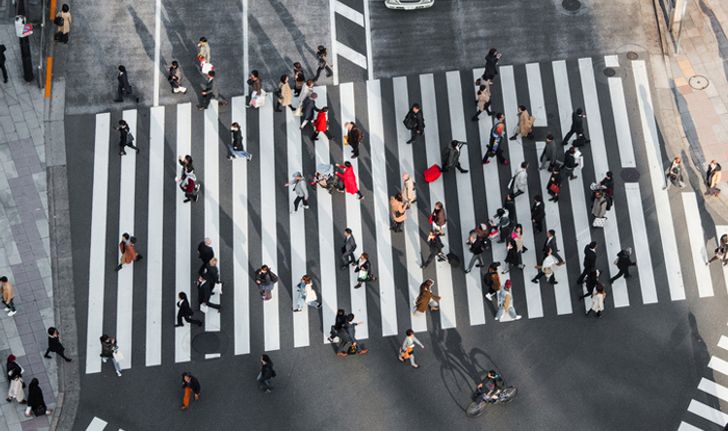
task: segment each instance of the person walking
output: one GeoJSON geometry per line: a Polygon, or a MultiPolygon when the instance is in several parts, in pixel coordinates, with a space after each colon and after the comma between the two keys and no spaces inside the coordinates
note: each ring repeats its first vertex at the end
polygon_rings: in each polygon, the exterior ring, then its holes
{"type": "Polygon", "coordinates": [[[498,73],[497,65],[502,55],[496,48],[491,48],[485,58],[485,63],[484,72],[481,79],[492,81],[498,73]]]}
{"type": "Polygon", "coordinates": [[[410,363],[413,368],[419,368],[419,365],[415,361],[414,350],[415,344],[419,345],[423,350],[425,349],[424,345],[416,338],[412,329],[407,329],[405,338],[400,349],[398,358],[401,363],[408,359],[410,363]]]}
{"type": "Polygon", "coordinates": [[[512,222],[510,217],[510,213],[507,209],[503,208],[499,208],[496,213],[493,217],[491,225],[497,226],[499,233],[499,238],[498,243],[503,243],[510,237],[512,226],[512,222]]]}
{"type": "Polygon", "coordinates": [[[290,110],[295,111],[295,108],[292,107],[292,102],[293,96],[291,88],[289,84],[289,76],[286,74],[282,74],[280,78],[278,86],[276,92],[276,96],[275,103],[276,101],[275,112],[282,112],[281,107],[288,107],[290,110]]]}
{"type": "Polygon", "coordinates": [[[706,174],[707,178],[707,184],[708,188],[704,195],[710,196],[717,197],[721,191],[718,187],[722,177],[722,172],[721,174],[722,167],[714,159],[711,163],[712,167],[710,165],[706,174]]]}
{"type": "Polygon", "coordinates": [[[259,289],[259,292],[263,301],[269,300],[272,298],[271,291],[273,288],[275,283],[277,283],[279,279],[277,275],[266,265],[262,265],[261,268],[256,271],[255,276],[255,282],[259,289]]]}
{"type": "Polygon", "coordinates": [[[122,374],[120,365],[118,361],[123,357],[118,348],[116,339],[105,334],[100,337],[101,351],[100,356],[103,363],[106,363],[108,359],[111,359],[115,370],[118,377],[121,377],[122,374]]]}
{"type": "Polygon", "coordinates": [[[430,215],[429,220],[432,231],[436,233],[440,236],[445,236],[445,227],[447,223],[446,212],[445,214],[444,205],[439,201],[435,202],[433,210],[430,215]]]}
{"type": "Polygon", "coordinates": [[[598,269],[594,269],[585,276],[584,283],[584,288],[582,289],[583,295],[581,292],[577,294],[578,301],[581,301],[588,296],[591,296],[594,289],[599,282],[599,278],[601,273],[598,269]]]}
{"type": "Polygon", "coordinates": [[[227,159],[232,160],[238,157],[244,158],[249,161],[252,160],[252,154],[246,151],[243,145],[243,141],[241,129],[239,123],[233,122],[230,129],[231,133],[231,144],[228,144],[228,154],[227,159]]]}
{"type": "Polygon", "coordinates": [[[4,44],[0,44],[0,70],[2,73],[3,79],[3,83],[7,83],[8,81],[8,75],[6,65],[6,54],[5,56],[6,47],[4,44]]]}
{"type": "Polygon", "coordinates": [[[583,270],[576,282],[577,284],[581,284],[584,282],[584,278],[590,273],[596,269],[596,261],[597,257],[596,253],[597,241],[592,241],[584,247],[584,252],[583,265],[583,270]]]}
{"type": "Polygon", "coordinates": [[[195,324],[202,327],[203,322],[197,319],[193,318],[194,313],[189,303],[186,292],[178,292],[178,300],[176,304],[178,308],[175,327],[183,327],[183,319],[191,324],[195,324]]]}
{"type": "Polygon", "coordinates": [[[258,375],[256,379],[258,383],[260,389],[267,393],[271,392],[273,388],[271,384],[271,379],[276,377],[276,373],[273,367],[273,362],[267,354],[262,354],[260,358],[261,368],[258,375]]]}
{"type": "Polygon", "coordinates": [[[172,89],[173,93],[181,93],[186,94],[187,88],[181,85],[182,80],[183,78],[182,71],[179,66],[178,62],[174,59],[168,69],[167,79],[172,89]]]}
{"type": "MultiPolygon", "coordinates": [[[[565,146],[569,141],[572,136],[577,135],[577,139],[584,136],[584,126],[583,122],[586,116],[582,108],[577,108],[572,114],[572,121],[570,129],[567,133],[563,138],[562,142],[562,146],[565,146]]],[[[588,140],[585,141],[588,142],[588,140]]]]}
{"type": "Polygon", "coordinates": [[[720,164],[715,160],[711,160],[708,165],[706,169],[706,186],[710,187],[711,183],[711,179],[716,169],[720,170],[720,164]]]}
{"type": "MultiPolygon", "coordinates": [[[[728,234],[724,234],[720,237],[718,247],[714,251],[714,255],[711,259],[706,262],[706,266],[719,259],[724,267],[728,262],[728,234]]],[[[0,282],[3,280],[0,278],[0,282]]]]}
{"type": "Polygon", "coordinates": [[[48,346],[46,351],[44,355],[45,358],[51,358],[49,354],[51,352],[53,352],[64,359],[67,362],[71,362],[72,360],[64,355],[65,349],[60,340],[60,335],[58,330],[54,327],[49,327],[47,331],[48,335],[48,346]]]}
{"type": "Polygon", "coordinates": [[[328,62],[328,53],[326,48],[322,45],[318,45],[316,54],[316,58],[318,66],[316,73],[313,79],[314,81],[318,81],[319,78],[322,71],[326,70],[326,78],[333,76],[333,72],[328,62]]]}
{"type": "Polygon", "coordinates": [[[298,98],[306,81],[302,66],[300,62],[294,62],[293,67],[292,75],[294,79],[294,96],[298,98]]]}
{"type": "Polygon", "coordinates": [[[300,116],[302,115],[303,103],[314,91],[314,86],[315,84],[313,80],[309,79],[304,84],[298,97],[298,104],[296,108],[295,115],[300,116]]]}
{"type": "Polygon", "coordinates": [[[535,121],[535,117],[531,116],[527,109],[525,105],[519,105],[518,110],[518,124],[515,129],[513,134],[510,138],[510,140],[516,140],[519,135],[523,138],[533,139],[533,128],[535,121]]]}
{"type": "Polygon", "coordinates": [[[316,115],[316,100],[318,96],[316,92],[310,92],[307,97],[303,98],[299,105],[301,108],[301,122],[300,129],[303,130],[306,126],[310,124],[313,129],[314,125],[314,119],[316,115]]]}
{"type": "Polygon", "coordinates": [[[394,195],[389,198],[390,211],[390,215],[392,222],[390,229],[395,232],[402,232],[402,227],[407,217],[406,210],[408,210],[401,192],[394,195]]]}
{"type": "Polygon", "coordinates": [[[350,355],[362,355],[368,353],[369,350],[357,341],[355,332],[357,326],[364,323],[363,321],[354,321],[355,315],[350,313],[345,316],[344,322],[338,332],[339,341],[337,349],[336,355],[340,357],[346,357],[350,355]]]}
{"type": "Polygon", "coordinates": [[[428,279],[420,285],[420,290],[413,309],[413,314],[417,313],[417,312],[425,314],[428,308],[431,312],[435,312],[439,311],[439,303],[443,297],[434,294],[432,288],[435,282],[431,279],[428,279]]]}
{"type": "MultiPolygon", "coordinates": [[[[132,96],[132,88],[129,82],[127,73],[126,69],[124,65],[118,65],[117,82],[117,97],[113,101],[119,103],[124,101],[124,95],[132,96]]],[[[139,103],[139,98],[138,95],[135,99],[136,103],[139,103]]]]}
{"type": "Polygon", "coordinates": [[[516,224],[514,229],[512,230],[511,237],[514,241],[517,249],[517,252],[521,255],[528,250],[524,243],[524,239],[523,226],[520,224],[516,224]]]}
{"type": "Polygon", "coordinates": [[[493,295],[497,293],[501,288],[501,284],[500,279],[498,272],[498,267],[500,266],[500,262],[492,262],[488,267],[483,279],[484,285],[489,289],[485,296],[488,300],[492,301],[493,295]]]}
{"type": "Polygon", "coordinates": [[[361,200],[365,198],[360,191],[357,182],[356,175],[354,172],[353,167],[349,161],[345,161],[343,165],[341,164],[337,165],[337,168],[343,172],[336,171],[336,175],[342,179],[344,183],[345,189],[347,193],[357,195],[358,199],[361,200]]]}
{"type": "Polygon", "coordinates": [[[405,143],[410,144],[416,141],[417,137],[423,135],[425,126],[424,116],[418,103],[413,103],[409,111],[404,118],[403,123],[407,129],[411,131],[411,138],[405,143]]]}
{"type": "Polygon", "coordinates": [[[121,240],[119,244],[119,249],[121,254],[120,261],[119,265],[115,269],[115,271],[119,271],[124,264],[130,264],[140,260],[144,257],[136,251],[136,237],[131,236],[125,232],[122,236],[121,240]]]}
{"type": "Polygon", "coordinates": [[[199,64],[206,63],[211,63],[211,54],[210,47],[208,41],[205,37],[200,37],[198,42],[196,46],[197,48],[197,52],[196,59],[199,64]]]}
{"type": "Polygon", "coordinates": [[[475,115],[470,119],[473,121],[479,121],[479,116],[484,110],[488,116],[492,116],[493,114],[490,109],[491,101],[491,92],[490,88],[492,84],[492,80],[485,80],[479,77],[475,83],[478,88],[476,95],[476,101],[477,111],[475,115]]]}
{"type": "Polygon", "coordinates": [[[129,147],[136,150],[137,153],[139,153],[139,148],[134,145],[134,138],[130,131],[128,124],[123,120],[119,120],[118,125],[115,130],[119,131],[119,145],[120,149],[119,154],[122,155],[126,155],[125,147],[129,147]]]}
{"type": "Polygon", "coordinates": [[[60,42],[65,44],[69,43],[68,42],[69,35],[72,22],[72,17],[70,12],[70,8],[68,4],[63,4],[60,11],[56,15],[54,22],[58,28],[55,39],[60,42]]]}
{"type": "Polygon", "coordinates": [[[197,278],[198,300],[199,309],[205,314],[210,308],[216,309],[220,314],[221,310],[221,305],[210,301],[214,288],[219,281],[219,272],[217,268],[217,258],[212,258],[206,267],[204,273],[197,278]]]}
{"type": "Polygon", "coordinates": [[[543,232],[543,223],[545,216],[545,210],[543,202],[541,195],[535,195],[533,199],[530,211],[531,213],[531,219],[534,230],[539,232],[543,232]]]}
{"type": "Polygon", "coordinates": [[[578,178],[573,172],[579,167],[577,151],[576,147],[572,146],[565,152],[564,156],[564,160],[563,169],[564,173],[568,175],[569,180],[572,180],[578,178]]]}
{"type": "Polygon", "coordinates": [[[663,190],[668,190],[672,184],[683,189],[685,186],[683,178],[683,169],[680,155],[675,157],[668,168],[665,173],[666,179],[666,184],[663,188],[663,190]]]}
{"type": "Polygon", "coordinates": [[[207,109],[212,98],[215,96],[216,92],[214,80],[216,75],[214,70],[210,70],[205,76],[205,79],[200,88],[200,101],[197,106],[198,110],[205,110],[207,109]]]}
{"type": "Polygon", "coordinates": [[[594,194],[594,200],[592,204],[591,212],[592,216],[596,219],[602,219],[606,218],[607,206],[607,200],[604,193],[600,191],[596,191],[594,194]]]}
{"type": "Polygon", "coordinates": [[[557,258],[553,254],[552,250],[549,248],[541,264],[536,266],[538,270],[537,275],[530,281],[533,283],[538,283],[538,280],[546,275],[547,281],[546,279],[547,283],[554,285],[559,283],[555,280],[554,267],[558,262],[557,258]]]}
{"type": "Polygon", "coordinates": [[[546,137],[545,145],[543,150],[539,158],[540,164],[539,170],[547,169],[551,170],[551,166],[558,165],[555,167],[560,167],[560,165],[563,165],[563,154],[560,148],[555,143],[553,135],[549,133],[546,137]]]}
{"type": "Polygon", "coordinates": [[[526,193],[528,189],[528,185],[527,181],[528,177],[527,169],[528,167],[528,163],[524,161],[511,179],[508,187],[510,191],[514,198],[522,194],[526,193]]]}
{"type": "Polygon", "coordinates": [[[184,156],[180,155],[178,159],[178,163],[180,164],[181,168],[180,176],[175,178],[175,182],[179,183],[180,181],[184,180],[185,176],[190,173],[194,171],[193,160],[189,154],[184,156]]]}
{"type": "Polygon", "coordinates": [[[363,283],[368,282],[376,281],[377,277],[372,273],[368,253],[362,252],[358,260],[356,261],[354,270],[357,275],[357,282],[353,288],[360,288],[363,283]]]}
{"type": "Polygon", "coordinates": [[[472,269],[477,260],[478,264],[474,266],[479,268],[485,266],[485,263],[482,255],[487,247],[488,239],[477,234],[476,229],[469,232],[469,237],[466,243],[469,247],[469,251],[473,254],[469,263],[464,271],[465,273],[469,273],[472,269]]]}
{"type": "Polygon", "coordinates": [[[16,361],[16,356],[12,354],[7,356],[6,365],[6,376],[9,386],[8,394],[6,400],[8,402],[15,400],[21,404],[25,404],[27,403],[23,389],[24,385],[22,377],[24,370],[16,361]]]}
{"type": "Polygon", "coordinates": [[[195,173],[192,170],[185,175],[183,180],[179,184],[180,189],[183,191],[185,198],[182,203],[186,203],[191,201],[196,202],[198,198],[199,184],[197,181],[195,173]]]}
{"type": "Polygon", "coordinates": [[[433,230],[431,230],[428,235],[427,239],[427,243],[429,250],[429,254],[426,260],[422,264],[420,268],[424,269],[430,264],[436,256],[440,262],[447,261],[447,257],[442,251],[444,247],[439,234],[433,230]]]}
{"type": "Polygon", "coordinates": [[[498,290],[497,299],[498,310],[494,320],[500,321],[504,313],[508,313],[511,319],[518,320],[522,318],[522,316],[517,314],[513,305],[511,290],[512,281],[510,279],[505,282],[503,289],[498,290]]]}
{"type": "Polygon", "coordinates": [[[302,311],[305,305],[307,305],[316,309],[321,309],[321,303],[318,298],[313,286],[313,280],[308,274],[304,274],[296,287],[296,296],[293,311],[298,312],[302,311]]]}
{"type": "Polygon", "coordinates": [[[402,177],[403,180],[402,195],[408,209],[415,203],[417,199],[415,182],[409,174],[405,172],[402,177]]]}
{"type": "Polygon", "coordinates": [[[351,158],[357,158],[359,154],[359,146],[363,138],[363,134],[354,122],[348,122],[344,125],[347,132],[345,139],[345,144],[348,144],[352,151],[351,158]]]}
{"type": "Polygon", "coordinates": [[[249,99],[249,103],[246,107],[252,107],[256,108],[262,106],[258,97],[262,95],[262,81],[258,70],[252,70],[250,73],[246,82],[249,88],[249,91],[248,95],[249,99]]]}
{"type": "Polygon", "coordinates": [[[28,386],[28,390],[27,407],[24,413],[26,417],[31,417],[33,414],[37,417],[52,414],[51,410],[48,409],[44,400],[42,389],[40,387],[38,378],[33,378],[28,386]]]}
{"type": "Polygon", "coordinates": [[[560,187],[561,177],[560,171],[555,167],[551,172],[546,188],[547,192],[550,196],[549,201],[554,202],[558,202],[559,196],[561,189],[560,187]]]}
{"type": "Polygon", "coordinates": [[[356,266],[356,260],[354,256],[354,251],[356,250],[357,246],[356,242],[353,236],[352,230],[349,228],[345,228],[344,233],[344,242],[341,248],[341,269],[346,269],[348,265],[356,266]]]}
{"type": "Polygon", "coordinates": [[[555,235],[555,230],[551,229],[547,231],[546,238],[544,245],[542,249],[544,256],[548,254],[549,250],[557,260],[560,266],[564,263],[563,259],[559,254],[558,244],[555,235]]]}
{"type": "Polygon", "coordinates": [[[604,285],[598,281],[592,292],[592,300],[591,307],[584,313],[588,316],[591,312],[595,313],[597,318],[601,318],[604,310],[604,305],[607,294],[604,285]]]}
{"type": "MultiPolygon", "coordinates": [[[[630,266],[636,266],[636,263],[631,261],[630,257],[632,253],[632,249],[629,247],[619,251],[614,262],[618,269],[619,269],[618,273],[609,279],[610,284],[614,283],[615,280],[622,276],[626,278],[630,278],[629,269],[630,266]]],[[[726,240],[728,243],[728,235],[726,235],[726,240]]]]}
{"type": "Polygon", "coordinates": [[[301,202],[303,202],[303,209],[309,209],[308,200],[308,190],[306,182],[303,178],[303,175],[298,171],[294,172],[290,181],[284,184],[284,187],[291,187],[293,192],[296,196],[293,202],[293,209],[290,214],[292,214],[298,211],[298,207],[301,202]]]}
{"type": "MultiPolygon", "coordinates": [[[[490,158],[495,156],[500,163],[507,166],[510,163],[503,153],[503,148],[504,143],[503,140],[505,136],[505,125],[501,120],[495,124],[491,130],[490,138],[485,155],[482,160],[483,165],[490,163],[490,158]]],[[[502,118],[502,114],[498,114],[497,117],[498,118],[502,118]]]]}
{"type": "Polygon", "coordinates": [[[208,264],[211,259],[215,257],[214,249],[212,247],[212,240],[206,237],[198,244],[197,251],[198,257],[201,261],[201,264],[198,270],[197,274],[200,275],[204,274],[205,268],[208,264]]]}
{"type": "Polygon", "coordinates": [[[312,139],[313,141],[317,141],[320,133],[324,133],[329,141],[333,141],[333,137],[329,130],[328,115],[328,108],[329,107],[325,106],[317,110],[316,118],[315,118],[313,126],[314,132],[313,130],[312,139]]]}
{"type": "Polygon", "coordinates": [[[190,401],[193,396],[195,401],[199,401],[201,392],[201,386],[197,378],[193,376],[190,372],[184,372],[182,375],[183,399],[182,405],[180,409],[184,411],[188,409],[190,404],[190,401]]]}
{"type": "Polygon", "coordinates": [[[519,269],[523,269],[524,265],[521,264],[521,258],[514,240],[512,238],[508,238],[506,242],[506,256],[504,260],[507,266],[502,272],[502,274],[506,274],[515,266],[519,268],[519,269]]]}
{"type": "Polygon", "coordinates": [[[456,168],[459,172],[464,173],[470,172],[467,170],[462,168],[460,164],[459,160],[461,153],[462,147],[468,143],[459,141],[456,140],[452,140],[449,145],[447,145],[444,151],[443,157],[442,170],[443,173],[448,171],[453,168],[456,168]]]}
{"type": "Polygon", "coordinates": [[[14,292],[14,286],[9,280],[7,276],[0,276],[0,290],[2,293],[2,302],[4,306],[4,311],[6,311],[9,317],[13,317],[17,312],[14,302],[15,293],[14,292]]]}

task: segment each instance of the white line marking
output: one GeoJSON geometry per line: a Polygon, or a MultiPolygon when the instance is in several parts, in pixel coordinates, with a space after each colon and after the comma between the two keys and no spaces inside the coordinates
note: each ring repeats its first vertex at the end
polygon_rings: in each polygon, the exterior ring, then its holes
{"type": "MultiPolygon", "coordinates": [[[[608,78],[608,83],[617,139],[621,165],[624,167],[636,167],[633,145],[630,131],[630,127],[623,85],[621,78],[608,78]]],[[[607,67],[619,67],[617,56],[606,56],[605,59],[608,64],[610,57],[614,57],[616,65],[607,67]]]]}
{"type": "Polygon", "coordinates": [[[728,414],[722,412],[703,403],[693,399],[688,406],[688,410],[696,415],[715,423],[721,426],[725,426],[728,421],[728,414]]]}
{"type": "MultiPolygon", "coordinates": [[[[191,241],[191,203],[184,203],[184,194],[175,184],[175,203],[176,207],[175,216],[175,299],[175,317],[178,310],[176,306],[178,292],[184,292],[187,296],[191,307],[194,307],[191,292],[191,259],[190,252],[192,248],[191,241]]],[[[176,157],[191,154],[191,103],[177,104],[176,157]]],[[[191,361],[191,330],[190,325],[186,324],[184,326],[175,328],[175,363],[191,361]]],[[[174,168],[181,171],[177,163],[174,168]]]]}
{"type": "Polygon", "coordinates": [[[164,188],[165,112],[165,107],[152,107],[150,111],[149,166],[148,226],[147,252],[146,259],[147,270],[146,291],[146,345],[145,351],[146,366],[152,366],[161,365],[162,331],[162,289],[163,283],[161,270],[163,261],[164,188]]]}
{"type": "Polygon", "coordinates": [[[710,380],[702,378],[697,388],[724,401],[728,401],[728,389],[724,386],[710,380]]]}
{"type": "Polygon", "coordinates": [[[97,417],[94,417],[93,419],[86,429],[86,431],[103,431],[108,424],[107,422],[97,417]]]}
{"type": "Polygon", "coordinates": [[[96,114],[95,121],[94,154],[91,227],[90,238],[88,308],[86,350],[86,373],[98,373],[101,369],[101,361],[99,357],[101,350],[99,339],[102,335],[105,281],[105,271],[108,265],[106,261],[106,235],[108,192],[108,181],[110,137],[110,113],[96,114]]]}
{"type": "Polygon", "coordinates": [[[728,350],[728,337],[722,335],[717,345],[723,349],[728,350]]]}
{"type": "Polygon", "coordinates": [[[205,355],[205,359],[214,359],[222,357],[220,353],[206,353],[205,355]]]}
{"type": "Polygon", "coordinates": [[[376,284],[379,288],[380,306],[383,336],[389,336],[398,334],[396,302],[396,292],[394,284],[392,249],[392,232],[384,228],[390,224],[388,196],[386,154],[384,139],[382,104],[380,81],[369,80],[367,84],[367,95],[369,126],[369,140],[371,151],[371,160],[374,208],[376,231],[378,265],[377,270],[379,278],[376,284]]]}
{"type": "MultiPolygon", "coordinates": [[[[132,362],[132,333],[134,284],[133,279],[135,262],[124,266],[118,271],[117,298],[117,315],[116,338],[120,349],[125,357],[119,362],[121,369],[130,369],[132,362]]],[[[119,213],[119,239],[124,232],[135,235],[134,230],[136,163],[136,151],[127,147],[127,155],[122,156],[121,167],[121,175],[119,195],[120,202],[119,213]]],[[[137,138],[137,110],[125,110],[122,117],[128,124],[130,133],[135,137],[135,142],[137,146],[141,145],[137,138]]]]}
{"type": "Polygon", "coordinates": [[[617,55],[608,55],[604,57],[605,59],[605,66],[608,67],[619,67],[619,60],[617,55]]]}
{"type": "MultiPolygon", "coordinates": [[[[343,57],[362,68],[367,69],[367,58],[362,54],[349,47],[338,41],[336,41],[336,50],[339,56],[343,57]]],[[[338,71],[338,68],[333,69],[338,71]]]]}
{"type": "MultiPolygon", "coordinates": [[[[653,268],[649,241],[646,232],[646,224],[644,218],[644,213],[639,185],[636,183],[625,183],[624,186],[630,218],[631,229],[632,229],[637,267],[645,270],[638,270],[642,299],[644,304],[656,303],[658,301],[654,276],[651,268],[653,268]]],[[[611,265],[616,256],[609,256],[610,264],[611,265]]]]}
{"type": "Polygon", "coordinates": [[[641,124],[643,131],[652,187],[660,233],[670,294],[673,301],[685,299],[685,290],[682,276],[677,243],[673,223],[672,213],[667,191],[661,189],[665,182],[662,164],[662,159],[654,112],[646,67],[644,61],[636,60],[631,63],[636,86],[637,100],[639,109],[641,124]]]}
{"type": "Polygon", "coordinates": [[[690,242],[691,253],[698,291],[700,297],[710,297],[714,295],[712,286],[713,284],[709,266],[705,264],[708,260],[705,238],[704,240],[702,225],[696,196],[694,192],[682,192],[682,198],[686,220],[688,220],[687,226],[687,230],[690,242]]]}
{"type": "MultiPolygon", "coordinates": [[[[233,183],[232,187],[233,235],[233,271],[234,331],[234,354],[238,355],[250,353],[250,303],[249,284],[250,276],[249,272],[248,231],[248,194],[247,175],[248,161],[234,158],[232,168],[233,183]]],[[[245,96],[232,97],[231,106],[232,122],[237,122],[241,127],[241,132],[244,139],[244,145],[247,149],[249,144],[246,139],[246,109],[245,96]]]]}
{"type": "Polygon", "coordinates": [[[702,429],[694,426],[685,422],[681,422],[679,426],[677,431],[703,431],[702,429]]]}
{"type": "Polygon", "coordinates": [[[348,19],[358,25],[364,28],[364,18],[363,14],[359,12],[345,4],[335,0],[334,3],[334,8],[335,12],[348,19]]]}
{"type": "Polygon", "coordinates": [[[372,52],[371,33],[370,20],[369,1],[364,1],[364,11],[365,25],[364,30],[365,30],[367,62],[367,66],[368,80],[374,80],[373,71],[373,57],[372,52]]]}
{"type": "Polygon", "coordinates": [[[728,362],[717,357],[712,356],[709,362],[708,367],[723,374],[728,376],[728,362]]]}
{"type": "MultiPolygon", "coordinates": [[[[417,202],[410,210],[404,225],[405,247],[405,254],[403,262],[409,276],[407,281],[409,294],[407,309],[412,310],[419,292],[419,287],[423,280],[423,273],[420,267],[421,249],[417,202]]],[[[407,78],[403,77],[396,77],[392,79],[397,132],[398,157],[401,174],[408,173],[413,180],[419,180],[419,175],[414,171],[413,152],[410,144],[405,143],[410,137],[410,132],[404,126],[402,122],[410,107],[408,99],[407,78]]],[[[426,316],[422,313],[410,313],[411,319],[411,329],[416,332],[422,332],[427,330],[426,316]]]]}
{"type": "MultiPolygon", "coordinates": [[[[331,44],[331,58],[334,63],[332,67],[333,73],[333,85],[335,86],[339,84],[338,61],[338,50],[336,37],[335,4],[337,0],[329,0],[329,18],[330,22],[331,44]]],[[[324,327],[324,332],[326,332],[326,327],[324,327]]]]}
{"type": "MultiPolygon", "coordinates": [[[[249,31],[248,14],[248,0],[241,0],[242,4],[241,6],[242,14],[242,31],[243,53],[243,76],[247,78],[249,74],[249,40],[248,35],[249,31]]],[[[238,121],[241,126],[241,132],[246,131],[246,120],[245,115],[242,115],[242,122],[238,121]]],[[[245,138],[245,133],[243,133],[243,137],[245,138]]]]}
{"type": "MultiPolygon", "coordinates": [[[[205,237],[210,238],[218,261],[218,271],[221,267],[220,252],[220,221],[219,212],[220,208],[219,187],[219,147],[218,116],[219,108],[217,100],[212,100],[209,107],[204,112],[204,181],[201,192],[204,198],[204,227],[205,237]]],[[[211,332],[220,331],[220,313],[211,307],[205,315],[205,330],[211,332]]],[[[222,294],[218,292],[209,302],[218,304],[222,302],[222,294]]]]}
{"type": "Polygon", "coordinates": [[[156,107],[159,105],[160,81],[160,72],[161,64],[160,66],[161,34],[161,0],[155,0],[155,38],[154,61],[154,67],[153,106],[156,107]]]}
{"type": "MultiPolygon", "coordinates": [[[[728,234],[728,225],[715,225],[716,233],[716,247],[719,245],[720,237],[725,234],[728,234]]],[[[728,290],[728,265],[722,267],[723,276],[726,287],[728,290]]],[[[716,249],[712,248],[711,253],[716,249]]],[[[714,264],[721,265],[720,263],[716,263],[714,264]]]]}
{"type": "Polygon", "coordinates": [[[534,126],[539,127],[544,127],[548,126],[547,117],[542,87],[540,68],[539,63],[528,63],[526,67],[528,86],[530,97],[530,112],[535,118],[534,126]]]}

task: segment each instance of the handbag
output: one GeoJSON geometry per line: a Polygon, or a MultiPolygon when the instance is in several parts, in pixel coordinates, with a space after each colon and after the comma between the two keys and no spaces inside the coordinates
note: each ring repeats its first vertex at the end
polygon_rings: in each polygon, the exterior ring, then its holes
{"type": "Polygon", "coordinates": [[[607,219],[607,217],[596,217],[593,222],[592,226],[596,228],[603,228],[607,219]]]}
{"type": "Polygon", "coordinates": [[[553,183],[549,185],[549,191],[550,191],[555,194],[557,194],[560,192],[560,188],[558,184],[554,183],[553,183]]]}
{"type": "Polygon", "coordinates": [[[113,353],[113,358],[118,362],[122,361],[124,359],[124,355],[122,354],[120,350],[116,349],[113,353]]]}
{"type": "Polygon", "coordinates": [[[64,18],[61,16],[56,16],[54,20],[54,24],[59,27],[64,25],[64,18]]]}

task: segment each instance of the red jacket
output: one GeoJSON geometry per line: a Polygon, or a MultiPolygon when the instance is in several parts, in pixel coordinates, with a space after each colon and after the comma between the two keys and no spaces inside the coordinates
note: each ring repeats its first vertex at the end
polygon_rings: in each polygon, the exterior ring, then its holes
{"type": "Polygon", "coordinates": [[[327,116],[326,112],[320,111],[319,111],[316,118],[314,122],[314,127],[316,132],[326,132],[328,128],[327,120],[327,116]]]}
{"type": "Polygon", "coordinates": [[[182,190],[186,193],[191,194],[194,192],[195,186],[195,180],[192,178],[188,176],[185,180],[185,181],[186,182],[181,185],[182,190]]]}
{"type": "Polygon", "coordinates": [[[356,177],[352,167],[346,167],[343,165],[338,165],[339,168],[345,171],[342,173],[336,172],[336,175],[340,177],[343,181],[345,186],[346,192],[351,194],[355,194],[359,191],[358,187],[356,177]]]}

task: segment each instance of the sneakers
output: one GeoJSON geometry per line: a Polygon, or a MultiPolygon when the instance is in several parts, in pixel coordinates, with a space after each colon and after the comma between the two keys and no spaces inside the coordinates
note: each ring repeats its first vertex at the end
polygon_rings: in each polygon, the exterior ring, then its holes
{"type": "Polygon", "coordinates": [[[248,161],[252,160],[253,156],[252,154],[249,154],[247,158],[248,161]]]}
{"type": "Polygon", "coordinates": [[[485,295],[488,300],[492,300],[493,295],[492,293],[488,293],[485,295]]]}
{"type": "Polygon", "coordinates": [[[117,370],[116,373],[119,378],[120,376],[121,378],[122,374],[121,372],[117,370]]]}
{"type": "Polygon", "coordinates": [[[522,318],[522,317],[521,315],[517,315],[514,319],[514,320],[518,320],[522,318]]]}
{"type": "Polygon", "coordinates": [[[295,308],[294,307],[293,312],[298,312],[302,311],[302,308],[295,308]]]}
{"type": "Polygon", "coordinates": [[[8,314],[9,317],[11,317],[15,315],[16,313],[17,315],[17,311],[10,311],[8,314]]]}

